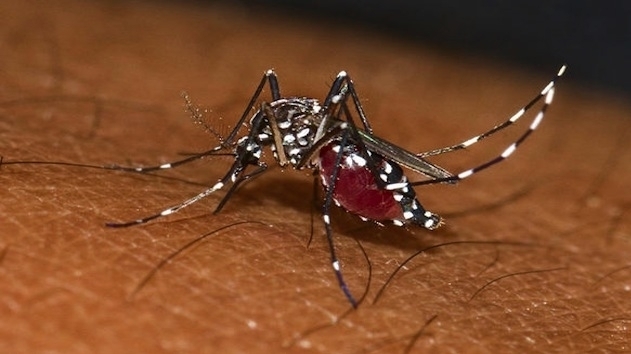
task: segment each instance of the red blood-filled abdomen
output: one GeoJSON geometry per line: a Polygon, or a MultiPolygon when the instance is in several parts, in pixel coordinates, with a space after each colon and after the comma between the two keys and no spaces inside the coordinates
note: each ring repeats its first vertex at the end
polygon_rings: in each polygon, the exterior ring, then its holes
{"type": "MultiPolygon", "coordinates": [[[[359,154],[355,145],[349,144],[344,148],[333,196],[334,200],[346,210],[362,217],[377,221],[393,220],[402,218],[402,210],[400,204],[394,199],[393,192],[379,188],[373,175],[364,162],[364,160],[359,154]]],[[[327,189],[331,186],[331,179],[334,169],[337,152],[339,145],[336,141],[321,148],[319,166],[321,176],[323,183],[327,189]]]]}

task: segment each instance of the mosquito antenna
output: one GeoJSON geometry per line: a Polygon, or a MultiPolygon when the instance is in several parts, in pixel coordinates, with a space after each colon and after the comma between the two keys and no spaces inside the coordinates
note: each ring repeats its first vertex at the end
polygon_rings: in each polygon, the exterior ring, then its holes
{"type": "Polygon", "coordinates": [[[207,120],[204,116],[204,113],[207,113],[207,110],[203,110],[198,106],[193,103],[188,93],[184,91],[181,95],[185,102],[185,107],[187,112],[189,112],[194,123],[203,127],[205,132],[207,132],[214,136],[217,139],[221,146],[225,146],[225,138],[214,128],[209,124],[207,120]]]}

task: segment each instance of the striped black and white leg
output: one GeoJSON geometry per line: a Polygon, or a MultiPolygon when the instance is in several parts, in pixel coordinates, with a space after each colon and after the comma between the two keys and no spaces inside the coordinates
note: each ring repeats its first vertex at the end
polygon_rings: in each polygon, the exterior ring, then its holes
{"type": "Polygon", "coordinates": [[[324,101],[323,107],[330,110],[330,114],[335,114],[336,112],[331,111],[331,106],[338,106],[346,101],[347,93],[350,93],[351,98],[366,132],[372,134],[372,130],[355,89],[352,80],[345,71],[340,71],[337,76],[331,87],[331,88],[324,101]]]}
{"type": "Polygon", "coordinates": [[[331,176],[331,182],[326,191],[322,209],[322,216],[330,251],[331,263],[332,267],[338,281],[339,286],[347,299],[355,309],[358,305],[357,301],[351,293],[343,277],[340,263],[335,251],[335,247],[333,239],[330,215],[330,210],[333,203],[333,195],[340,168],[343,151],[343,147],[347,144],[349,132],[345,130],[342,134],[340,145],[342,148],[340,148],[335,161],[335,168],[331,176]]]}
{"type": "MultiPolygon", "coordinates": [[[[564,74],[567,65],[563,65],[555,76],[538,95],[506,121],[481,134],[468,139],[461,143],[446,147],[440,148],[417,154],[417,156],[423,158],[463,149],[467,148],[471,146],[485,138],[490,136],[497,132],[506,128],[518,121],[526,112],[540,100],[548,95],[548,91],[553,90],[557,80],[564,74]]],[[[544,105],[549,105],[549,102],[544,105]]]]}
{"type": "Polygon", "coordinates": [[[127,227],[146,223],[152,220],[170,215],[179,211],[184,208],[197,202],[215,192],[223,188],[230,181],[238,180],[238,175],[241,173],[242,169],[236,169],[232,168],[230,173],[216,183],[211,187],[193,197],[186,200],[177,205],[165,209],[158,213],[132,221],[120,223],[110,222],[106,223],[106,226],[111,227],[127,227]]]}
{"type": "Polygon", "coordinates": [[[177,167],[203,158],[209,156],[234,156],[234,153],[223,153],[219,151],[223,147],[219,146],[207,151],[195,154],[186,158],[158,165],[153,166],[141,167],[129,167],[117,165],[107,165],[102,167],[105,169],[110,170],[130,172],[137,172],[141,173],[172,169],[177,167]]]}
{"type": "Polygon", "coordinates": [[[442,178],[439,178],[409,183],[414,186],[448,182],[456,182],[469,177],[474,174],[501,162],[514,153],[518,146],[526,140],[537,128],[543,119],[548,108],[553,101],[556,81],[565,71],[566,67],[565,65],[560,68],[558,73],[552,81],[543,89],[539,95],[520,110],[508,120],[485,133],[477,136],[457,145],[420,154],[417,156],[424,157],[444,153],[466,148],[476,143],[482,139],[512,124],[525,114],[526,111],[542,98],[544,98],[544,103],[528,128],[516,141],[511,144],[498,156],[484,163],[451,176],[442,178]]]}
{"type": "MultiPolygon", "coordinates": [[[[273,100],[280,100],[280,92],[276,74],[271,69],[266,71],[238,123],[226,139],[220,139],[222,144],[210,150],[181,160],[156,166],[144,167],[135,167],[109,166],[105,168],[116,170],[138,172],[148,172],[173,168],[209,155],[222,155],[233,156],[237,159],[227,174],[214,185],[195,196],[177,205],[168,208],[158,213],[146,217],[123,223],[105,223],[109,227],[125,227],[143,224],[155,219],[173,214],[221,189],[228,183],[233,183],[233,185],[217,207],[215,213],[219,212],[239,185],[250,180],[254,176],[261,174],[267,169],[267,165],[258,161],[260,157],[260,146],[253,144],[254,138],[251,132],[245,140],[236,142],[234,140],[253,106],[258,99],[266,83],[269,84],[273,100]],[[238,156],[236,152],[222,153],[218,152],[226,147],[236,146],[236,151],[239,151],[239,143],[246,151],[244,156],[238,156]],[[242,175],[246,165],[255,165],[259,168],[250,174],[242,175]]],[[[256,132],[261,122],[262,116],[254,122],[251,130],[256,132]]],[[[187,98],[187,105],[191,105],[189,100],[187,98]]],[[[195,107],[187,107],[189,111],[195,107]]]]}
{"type": "Polygon", "coordinates": [[[213,186],[193,197],[175,206],[166,209],[158,213],[142,218],[127,222],[119,223],[110,222],[106,223],[106,226],[111,227],[125,227],[142,224],[146,223],[152,220],[172,214],[204,198],[218,190],[222,189],[225,185],[223,181],[219,181],[213,186]]]}
{"type": "Polygon", "coordinates": [[[239,120],[236,124],[233,130],[226,139],[226,144],[231,144],[237,137],[238,133],[241,128],[245,124],[250,112],[254,107],[264,88],[266,83],[269,85],[272,98],[272,101],[280,100],[281,96],[280,90],[276,73],[272,69],[268,69],[264,74],[252,97],[249,102],[239,120]]]}

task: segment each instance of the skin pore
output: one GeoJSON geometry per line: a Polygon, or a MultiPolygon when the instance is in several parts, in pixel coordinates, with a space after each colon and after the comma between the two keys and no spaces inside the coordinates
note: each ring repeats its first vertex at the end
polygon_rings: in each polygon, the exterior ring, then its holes
{"type": "MultiPolygon", "coordinates": [[[[37,6],[16,2],[0,5],[0,13],[10,14],[1,30],[0,96],[0,256],[0,352],[64,351],[195,352],[403,352],[407,351],[558,352],[628,350],[631,317],[630,206],[627,182],[631,173],[629,105],[620,100],[573,86],[569,62],[568,78],[559,83],[554,102],[540,128],[510,159],[459,184],[417,187],[421,204],[446,218],[445,226],[432,232],[417,228],[379,227],[334,208],[331,217],[338,256],[351,291],[359,299],[369,282],[371,288],[357,310],[351,312],[330,268],[328,248],[317,208],[313,209],[313,178],[309,172],[273,169],[239,189],[218,215],[211,214],[225,193],[215,194],[176,214],[138,227],[106,229],[105,222],[133,220],[174,205],[215,183],[229,165],[230,158],[207,159],[155,176],[77,167],[9,163],[13,161],[60,161],[96,165],[152,165],[180,159],[185,154],[213,147],[217,140],[191,122],[180,94],[185,89],[196,103],[213,109],[205,114],[210,124],[226,134],[242,112],[265,69],[276,69],[282,94],[323,98],[336,74],[343,69],[351,74],[376,134],[411,151],[424,151],[462,141],[508,118],[540,90],[558,69],[554,64],[548,73],[523,72],[478,58],[463,58],[387,37],[216,6],[68,1],[37,6]],[[167,262],[143,284],[143,279],[172,253],[206,234],[210,235],[167,262]]],[[[527,122],[466,150],[431,159],[454,172],[468,168],[496,155],[527,127],[527,122]]]]}

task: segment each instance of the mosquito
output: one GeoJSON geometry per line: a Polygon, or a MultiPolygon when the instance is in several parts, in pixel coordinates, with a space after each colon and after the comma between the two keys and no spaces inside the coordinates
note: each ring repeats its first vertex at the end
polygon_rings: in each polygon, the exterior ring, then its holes
{"type": "Polygon", "coordinates": [[[282,96],[276,73],[270,69],[265,72],[238,122],[225,138],[203,122],[200,111],[185,94],[186,107],[196,122],[203,124],[218,140],[219,144],[207,151],[165,164],[147,167],[107,166],[108,169],[138,172],[146,172],[171,169],[211,155],[230,155],[234,160],[224,175],[215,184],[189,199],[151,215],[131,221],[106,223],[107,227],[126,227],[142,224],[177,212],[224,188],[228,189],[213,213],[221,211],[238,187],[268,170],[268,164],[262,160],[265,149],[269,149],[280,168],[290,167],[297,170],[311,169],[319,178],[324,190],[321,212],[333,270],[343,294],[354,308],[358,303],[345,282],[334,244],[330,213],[333,203],[365,221],[372,221],[381,225],[387,222],[400,226],[415,224],[432,231],[444,223],[440,216],[425,209],[418,200],[414,187],[428,184],[447,183],[454,184],[505,160],[537,129],[553,99],[556,82],[567,70],[564,64],[551,81],[529,102],[508,119],[483,133],[457,144],[419,153],[411,152],[375,135],[362,106],[351,77],[344,71],[339,72],[323,102],[311,97],[282,96]],[[517,122],[523,115],[543,98],[543,103],[527,130],[498,155],[486,162],[454,174],[426,159],[430,157],[465,149],[517,122]],[[403,168],[426,177],[419,181],[408,181],[403,168]],[[258,102],[267,84],[272,100],[258,102]]]}

